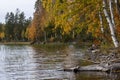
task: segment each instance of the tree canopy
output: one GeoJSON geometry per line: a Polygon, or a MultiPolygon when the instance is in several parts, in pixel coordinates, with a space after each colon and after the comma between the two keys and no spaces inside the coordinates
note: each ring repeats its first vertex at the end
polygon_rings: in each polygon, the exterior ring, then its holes
{"type": "Polygon", "coordinates": [[[76,40],[79,41],[88,41],[100,43],[114,42],[112,43],[116,46],[114,47],[118,47],[118,42],[120,39],[120,21],[120,5],[119,0],[37,0],[35,4],[35,10],[33,20],[29,19],[25,19],[25,17],[24,12],[21,12],[18,10],[17,9],[15,14],[12,12],[6,14],[6,20],[5,29],[3,29],[5,34],[2,32],[2,38],[4,34],[4,36],[7,40],[9,39],[16,40],[27,39],[33,41],[41,41],[39,42],[46,41],[44,42],[58,41],[67,42],[76,40]],[[19,32],[18,30],[19,28],[19,32]]]}
{"type": "MultiPolygon", "coordinates": [[[[69,41],[73,40],[78,39],[85,41],[86,40],[90,40],[94,41],[97,40],[101,42],[109,41],[114,42],[115,37],[114,36],[111,36],[111,30],[109,23],[107,21],[106,14],[104,14],[103,2],[104,0],[42,0],[37,0],[35,6],[35,11],[34,15],[33,24],[39,24],[34,26],[33,28],[36,28],[36,35],[46,36],[48,40],[49,41],[52,37],[54,41],[55,40],[69,41]],[[40,31],[38,34],[38,29],[40,31]],[[43,33],[46,32],[46,35],[43,33]],[[40,27],[39,29],[37,28],[40,27]],[[110,35],[111,37],[110,39],[110,35]]],[[[120,40],[119,39],[119,32],[120,34],[119,27],[119,18],[118,16],[120,15],[119,13],[120,11],[119,6],[119,0],[113,0],[112,3],[112,9],[111,11],[110,4],[110,0],[106,0],[104,1],[106,1],[106,8],[111,20],[109,20],[113,22],[113,19],[111,18],[114,18],[115,25],[116,27],[114,31],[115,31],[116,39],[120,40]],[[110,16],[111,15],[113,16],[110,16]]],[[[40,38],[39,36],[39,40],[42,40],[42,37],[40,38]]]]}
{"type": "Polygon", "coordinates": [[[32,19],[31,18],[27,19],[26,20],[24,12],[22,12],[18,9],[17,8],[15,13],[13,12],[8,12],[6,15],[5,20],[5,24],[2,24],[1,22],[0,27],[1,25],[0,30],[0,36],[2,40],[11,41],[23,41],[28,40],[28,35],[26,35],[26,29],[30,23],[32,19]]]}

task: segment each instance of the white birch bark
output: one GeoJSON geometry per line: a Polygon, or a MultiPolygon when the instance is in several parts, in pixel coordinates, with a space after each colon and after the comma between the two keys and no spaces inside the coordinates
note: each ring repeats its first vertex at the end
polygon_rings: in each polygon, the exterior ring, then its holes
{"type": "Polygon", "coordinates": [[[114,28],[115,28],[115,25],[113,12],[113,1],[111,0],[109,0],[109,6],[111,18],[112,23],[114,28]]]}
{"type": "Polygon", "coordinates": [[[119,0],[114,0],[117,5],[118,1],[119,0]]]}
{"type": "Polygon", "coordinates": [[[116,8],[118,12],[118,13],[120,17],[120,7],[119,0],[114,0],[116,5],[116,8]]]}
{"type": "Polygon", "coordinates": [[[73,29],[73,31],[72,34],[73,32],[72,37],[74,40],[75,36],[75,31],[73,29]]]}
{"type": "Polygon", "coordinates": [[[114,0],[114,1],[116,5],[117,8],[118,5],[118,0],[114,0]]]}
{"type": "Polygon", "coordinates": [[[107,3],[106,2],[108,1],[104,0],[103,1],[103,11],[107,21],[108,22],[111,34],[111,37],[115,47],[118,47],[119,46],[118,43],[115,33],[114,26],[112,23],[111,19],[107,11],[106,6],[107,3]]]}
{"type": "Polygon", "coordinates": [[[100,22],[101,32],[104,33],[103,22],[102,16],[100,11],[99,10],[99,14],[100,22]]]}

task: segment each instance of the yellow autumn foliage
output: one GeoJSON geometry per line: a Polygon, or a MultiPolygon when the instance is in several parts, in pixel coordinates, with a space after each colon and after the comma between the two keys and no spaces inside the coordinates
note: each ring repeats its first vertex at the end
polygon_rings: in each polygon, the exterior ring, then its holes
{"type": "Polygon", "coordinates": [[[3,39],[5,37],[5,33],[4,32],[0,32],[0,38],[3,39]]]}
{"type": "Polygon", "coordinates": [[[32,26],[28,28],[28,39],[30,40],[34,40],[36,35],[36,30],[35,26],[32,25],[32,26]]]}

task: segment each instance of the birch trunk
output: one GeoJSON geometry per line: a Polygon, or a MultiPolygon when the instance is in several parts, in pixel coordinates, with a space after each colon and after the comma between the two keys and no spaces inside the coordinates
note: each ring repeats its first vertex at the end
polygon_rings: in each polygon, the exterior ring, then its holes
{"type": "Polygon", "coordinates": [[[102,16],[100,11],[99,10],[99,14],[100,22],[101,32],[104,33],[103,22],[102,16]]]}
{"type": "Polygon", "coordinates": [[[113,25],[110,17],[107,11],[106,7],[107,1],[105,0],[103,0],[103,11],[107,21],[108,22],[111,34],[111,37],[115,47],[118,47],[118,42],[115,34],[114,25],[113,25]]]}
{"type": "Polygon", "coordinates": [[[115,28],[115,25],[113,12],[113,1],[111,0],[109,0],[109,6],[110,10],[111,20],[112,23],[114,28],[115,28]]]}
{"type": "Polygon", "coordinates": [[[120,7],[119,0],[115,0],[116,8],[119,15],[120,17],[120,7]]]}
{"type": "Polygon", "coordinates": [[[73,30],[72,38],[74,39],[75,37],[75,31],[73,30]]]}

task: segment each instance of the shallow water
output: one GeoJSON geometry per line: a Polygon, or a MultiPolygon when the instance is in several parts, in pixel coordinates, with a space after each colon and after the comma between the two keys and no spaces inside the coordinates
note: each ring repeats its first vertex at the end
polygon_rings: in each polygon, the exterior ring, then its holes
{"type": "Polygon", "coordinates": [[[81,72],[77,73],[69,72],[57,71],[60,69],[72,67],[74,67],[78,65],[85,65],[86,62],[80,60],[84,56],[81,50],[82,49],[76,49],[72,46],[59,48],[52,51],[47,51],[43,49],[37,48],[31,46],[25,45],[0,45],[0,57],[1,55],[0,62],[0,80],[120,80],[120,75],[119,73],[115,74],[111,74],[96,72],[81,72]]]}

